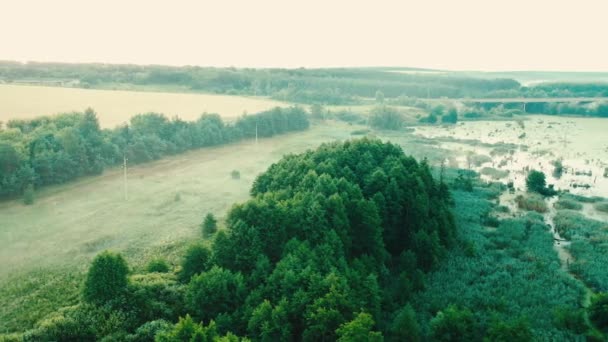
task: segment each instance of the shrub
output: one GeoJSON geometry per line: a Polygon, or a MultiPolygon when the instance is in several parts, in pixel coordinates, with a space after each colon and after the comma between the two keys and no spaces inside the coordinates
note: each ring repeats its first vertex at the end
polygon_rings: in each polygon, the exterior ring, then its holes
{"type": "Polygon", "coordinates": [[[121,255],[112,253],[108,251],[104,251],[94,259],[89,270],[84,284],[83,295],[84,300],[91,303],[102,304],[117,298],[121,295],[128,285],[128,281],[127,276],[129,271],[127,263],[121,255]]]}
{"type": "Polygon", "coordinates": [[[490,177],[495,180],[507,177],[509,175],[509,171],[497,169],[490,167],[485,167],[480,170],[480,174],[486,175],[490,177]]]}
{"type": "Polygon", "coordinates": [[[209,213],[208,213],[205,218],[201,226],[202,230],[203,237],[209,237],[213,235],[217,230],[217,221],[213,214],[209,213]]]}
{"type": "Polygon", "coordinates": [[[565,198],[560,198],[554,205],[555,208],[558,209],[580,210],[582,209],[582,204],[579,203],[575,201],[565,198]]]}
{"type": "Polygon", "coordinates": [[[526,196],[518,195],[515,199],[516,203],[520,209],[542,213],[546,212],[548,209],[546,203],[542,197],[536,194],[530,194],[526,196]]]}
{"type": "Polygon", "coordinates": [[[135,321],[134,327],[138,326],[148,321],[159,319],[164,319],[170,321],[175,321],[184,311],[184,293],[185,287],[181,284],[177,282],[173,274],[167,273],[150,273],[146,274],[132,276],[129,283],[124,308],[135,321]]]}
{"type": "Polygon", "coordinates": [[[595,209],[602,212],[608,213],[608,202],[603,202],[595,204],[595,209]]]}
{"type": "Polygon", "coordinates": [[[355,130],[350,133],[352,135],[365,135],[369,133],[371,131],[368,129],[358,129],[360,130],[355,130]]]}
{"type": "Polygon", "coordinates": [[[155,272],[162,273],[166,273],[169,271],[169,267],[167,263],[164,259],[154,259],[149,262],[146,268],[146,271],[150,273],[155,272]]]}
{"type": "Polygon", "coordinates": [[[236,180],[240,179],[240,172],[237,170],[233,170],[231,173],[231,177],[236,180]]]}

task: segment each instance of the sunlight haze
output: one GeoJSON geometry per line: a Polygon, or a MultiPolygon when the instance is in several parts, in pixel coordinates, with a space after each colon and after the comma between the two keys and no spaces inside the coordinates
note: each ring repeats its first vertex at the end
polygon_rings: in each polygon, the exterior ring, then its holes
{"type": "Polygon", "coordinates": [[[0,24],[0,60],[80,62],[256,67],[398,66],[474,70],[531,70],[608,71],[608,50],[605,44],[605,17],[608,7],[606,1],[485,1],[477,0],[455,1],[262,1],[78,1],[68,0],[46,1],[19,1],[3,0],[0,24]]]}

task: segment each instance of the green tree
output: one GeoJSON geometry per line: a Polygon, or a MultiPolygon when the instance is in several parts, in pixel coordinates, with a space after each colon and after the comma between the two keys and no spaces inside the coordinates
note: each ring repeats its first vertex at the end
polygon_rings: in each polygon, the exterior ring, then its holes
{"type": "Polygon", "coordinates": [[[231,314],[242,304],[246,291],[244,279],[240,273],[235,273],[215,266],[209,270],[197,275],[193,276],[188,287],[186,298],[187,304],[192,312],[199,318],[203,320],[207,320],[215,318],[218,314],[231,314]]]}
{"type": "Polygon", "coordinates": [[[533,170],[529,172],[529,173],[526,179],[526,184],[528,192],[536,192],[540,194],[544,194],[546,187],[546,178],[544,173],[540,171],[533,170]]]}
{"type": "Polygon", "coordinates": [[[420,328],[418,322],[416,318],[416,314],[412,306],[408,304],[400,310],[398,311],[397,315],[393,321],[390,329],[391,335],[395,341],[407,341],[416,342],[421,340],[421,335],[420,328]]]}
{"type": "Polygon", "coordinates": [[[474,340],[475,334],[474,318],[472,313],[467,309],[460,309],[455,306],[451,305],[442,311],[438,312],[436,316],[430,322],[432,336],[434,341],[470,341],[474,340]]]}
{"type": "Polygon", "coordinates": [[[188,282],[194,275],[202,272],[208,269],[210,262],[211,256],[211,252],[208,247],[201,244],[194,244],[188,248],[182,261],[181,265],[181,269],[178,274],[178,278],[183,282],[188,282]]]}
{"type": "Polygon", "coordinates": [[[343,342],[366,342],[373,341],[378,342],[383,341],[382,333],[373,331],[374,321],[371,315],[363,312],[357,315],[353,320],[347,323],[343,324],[335,331],[338,336],[338,341],[343,342]]]}
{"type": "Polygon", "coordinates": [[[533,335],[528,321],[522,318],[507,322],[498,321],[493,323],[488,330],[488,334],[484,339],[484,341],[501,342],[525,342],[533,340],[533,335]]]}
{"type": "Polygon", "coordinates": [[[448,112],[448,113],[443,116],[442,117],[442,123],[456,124],[458,120],[457,110],[455,108],[451,108],[448,112]]]}
{"type": "Polygon", "coordinates": [[[109,251],[105,251],[95,257],[88,271],[84,285],[83,292],[83,297],[85,301],[96,304],[103,304],[119,297],[126,290],[128,283],[128,274],[129,270],[126,262],[120,254],[116,254],[109,251]]]}
{"type": "Polygon", "coordinates": [[[602,293],[593,297],[591,304],[588,309],[589,318],[596,328],[605,332],[608,332],[608,293],[602,293]]]}
{"type": "Polygon", "coordinates": [[[201,226],[202,226],[202,230],[203,236],[207,238],[212,236],[217,230],[217,221],[213,214],[212,213],[208,213],[205,217],[205,218],[201,226]]]}

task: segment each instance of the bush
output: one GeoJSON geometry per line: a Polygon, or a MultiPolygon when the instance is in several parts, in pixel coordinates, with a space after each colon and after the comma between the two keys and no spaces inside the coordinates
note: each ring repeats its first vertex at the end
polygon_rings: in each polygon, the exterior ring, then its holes
{"type": "Polygon", "coordinates": [[[594,206],[596,210],[606,213],[608,213],[608,202],[601,202],[603,203],[598,203],[594,206]]]}
{"type": "Polygon", "coordinates": [[[360,130],[355,130],[350,133],[352,135],[365,135],[369,133],[371,131],[368,129],[358,129],[360,130]]]}
{"type": "Polygon", "coordinates": [[[23,195],[23,203],[26,205],[31,205],[33,204],[35,199],[35,195],[34,188],[32,184],[29,184],[26,188],[23,195]]]}
{"type": "Polygon", "coordinates": [[[184,295],[185,287],[181,284],[177,282],[173,274],[167,273],[150,273],[148,274],[136,275],[131,277],[127,290],[126,300],[124,304],[124,308],[135,321],[134,328],[148,321],[159,319],[163,319],[169,321],[175,321],[184,311],[184,295]]]}
{"type": "Polygon", "coordinates": [[[119,297],[124,291],[128,284],[127,276],[129,271],[127,263],[121,255],[112,253],[107,250],[95,257],[89,270],[84,284],[83,295],[84,300],[91,303],[103,304],[119,297]]]}
{"type": "Polygon", "coordinates": [[[486,175],[490,177],[495,180],[496,180],[507,177],[509,175],[509,171],[497,169],[490,167],[485,167],[480,170],[480,174],[486,175]]]}
{"type": "Polygon", "coordinates": [[[212,213],[208,213],[205,218],[201,226],[202,230],[203,237],[207,238],[212,236],[217,230],[217,221],[212,213]]]}
{"type": "Polygon", "coordinates": [[[240,179],[240,172],[237,170],[233,170],[231,173],[231,177],[236,180],[240,179]]]}
{"type": "Polygon", "coordinates": [[[558,209],[580,210],[582,209],[582,204],[579,203],[575,201],[565,198],[560,198],[554,205],[555,208],[558,209]]]}
{"type": "Polygon", "coordinates": [[[519,195],[515,198],[518,208],[529,211],[535,211],[540,213],[544,213],[548,210],[546,202],[545,203],[544,198],[536,194],[530,194],[526,196],[519,195]]]}
{"type": "Polygon", "coordinates": [[[150,273],[156,272],[161,273],[166,273],[169,271],[169,267],[165,260],[163,259],[152,259],[148,264],[146,268],[146,271],[150,273]]]}
{"type": "Polygon", "coordinates": [[[210,250],[207,247],[200,244],[195,244],[190,247],[187,251],[182,262],[181,269],[178,274],[178,278],[183,282],[188,282],[194,275],[205,271],[208,267],[211,254],[210,250]]]}

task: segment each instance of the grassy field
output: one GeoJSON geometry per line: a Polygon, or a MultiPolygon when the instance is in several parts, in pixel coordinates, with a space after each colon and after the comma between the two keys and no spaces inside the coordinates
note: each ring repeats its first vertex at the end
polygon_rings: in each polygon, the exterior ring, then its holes
{"type": "Polygon", "coordinates": [[[203,94],[181,94],[177,93],[100,90],[35,86],[11,85],[0,85],[0,120],[5,122],[11,119],[23,119],[77,110],[83,110],[88,107],[94,108],[97,112],[102,127],[110,128],[127,121],[131,116],[142,113],[153,112],[163,113],[171,117],[176,115],[185,120],[195,120],[202,112],[217,113],[226,118],[233,118],[241,115],[246,111],[251,114],[277,106],[283,106],[287,104],[267,99],[236,96],[203,94]]]}
{"type": "Polygon", "coordinates": [[[0,203],[0,332],[19,330],[32,326],[36,321],[60,307],[75,303],[83,276],[92,257],[106,248],[123,253],[132,267],[141,268],[149,260],[159,254],[169,257],[169,261],[175,264],[189,238],[200,236],[199,225],[207,212],[211,212],[221,219],[233,203],[247,199],[252,181],[272,163],[279,160],[284,154],[303,151],[325,141],[349,139],[352,126],[342,123],[333,123],[316,126],[307,131],[259,141],[257,146],[251,141],[194,151],[129,169],[129,199],[124,201],[122,169],[109,170],[101,176],[88,178],[60,186],[44,188],[33,206],[26,206],[18,201],[0,203]],[[231,170],[240,170],[240,180],[231,179],[231,170]]]}

